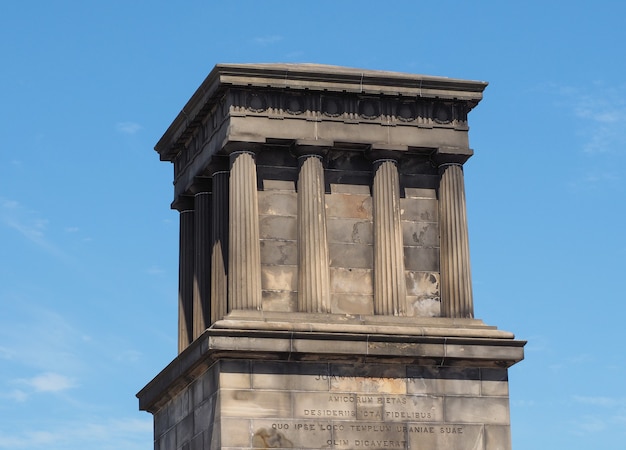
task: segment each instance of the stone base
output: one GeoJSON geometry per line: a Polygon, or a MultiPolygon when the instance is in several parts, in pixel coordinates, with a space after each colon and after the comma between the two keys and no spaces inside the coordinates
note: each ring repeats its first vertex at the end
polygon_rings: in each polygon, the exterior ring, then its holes
{"type": "Polygon", "coordinates": [[[209,329],[139,393],[140,408],[154,414],[156,450],[172,450],[284,448],[320,449],[455,449],[510,450],[508,382],[506,368],[523,358],[523,342],[500,338],[419,336],[249,330],[209,329]]]}

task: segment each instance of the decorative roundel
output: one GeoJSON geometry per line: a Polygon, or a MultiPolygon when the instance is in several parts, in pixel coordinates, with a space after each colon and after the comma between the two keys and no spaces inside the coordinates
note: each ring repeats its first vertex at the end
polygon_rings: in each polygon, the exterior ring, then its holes
{"type": "Polygon", "coordinates": [[[302,97],[298,95],[291,95],[286,98],[285,103],[285,109],[288,113],[293,114],[300,114],[304,112],[304,102],[302,97]]]}
{"type": "Polygon", "coordinates": [[[379,109],[379,103],[374,100],[367,99],[359,101],[359,115],[364,118],[369,119],[373,119],[377,118],[380,114],[379,109]]]}
{"type": "Polygon", "coordinates": [[[452,106],[441,102],[434,103],[433,115],[433,119],[438,123],[450,123],[452,120],[452,106]]]}
{"type": "Polygon", "coordinates": [[[416,111],[414,103],[410,102],[403,102],[398,104],[397,108],[396,115],[399,120],[407,122],[415,120],[416,116],[416,111]]]}
{"type": "Polygon", "coordinates": [[[255,112],[264,112],[267,108],[267,103],[265,97],[256,93],[250,93],[247,98],[247,107],[250,111],[255,112]]]}
{"type": "Polygon", "coordinates": [[[322,110],[325,115],[332,117],[338,117],[344,113],[343,101],[340,99],[332,97],[324,97],[322,100],[322,110]]]}

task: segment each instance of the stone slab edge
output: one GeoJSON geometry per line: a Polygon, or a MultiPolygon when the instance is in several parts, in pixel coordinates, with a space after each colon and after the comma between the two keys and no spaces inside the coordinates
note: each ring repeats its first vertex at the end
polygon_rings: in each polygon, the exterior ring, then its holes
{"type": "Polygon", "coordinates": [[[524,358],[523,348],[526,342],[521,340],[467,337],[366,334],[224,329],[209,328],[137,394],[140,409],[154,413],[216,362],[226,359],[249,359],[283,361],[343,362],[389,364],[403,363],[421,365],[479,367],[510,367],[524,358]]]}

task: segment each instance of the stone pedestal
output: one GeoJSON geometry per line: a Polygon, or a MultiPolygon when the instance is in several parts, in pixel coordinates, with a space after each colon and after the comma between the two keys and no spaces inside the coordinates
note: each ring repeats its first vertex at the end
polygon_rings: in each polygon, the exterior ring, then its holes
{"type": "MultiPolygon", "coordinates": [[[[255,318],[251,316],[246,318],[236,317],[208,330],[140,393],[140,407],[155,414],[155,449],[242,449],[277,448],[328,449],[417,449],[491,450],[510,449],[508,382],[507,367],[522,358],[522,342],[511,340],[511,336],[468,320],[465,326],[474,325],[474,329],[451,328],[440,322],[424,323],[424,331],[432,330],[433,336],[403,335],[401,323],[383,322],[372,316],[369,326],[357,321],[345,329],[393,332],[392,328],[401,333],[381,335],[324,331],[311,332],[299,331],[297,325],[277,316],[261,330],[244,330],[255,318]]],[[[322,318],[318,317],[320,328],[325,326],[322,318]]]]}

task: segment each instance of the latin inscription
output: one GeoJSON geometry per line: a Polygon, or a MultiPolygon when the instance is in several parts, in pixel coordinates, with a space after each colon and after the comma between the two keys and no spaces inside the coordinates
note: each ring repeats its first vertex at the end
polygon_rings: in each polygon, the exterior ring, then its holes
{"type": "Polygon", "coordinates": [[[432,434],[436,433],[445,434],[463,434],[463,426],[436,426],[430,425],[426,426],[406,425],[387,425],[383,424],[379,425],[338,424],[330,423],[297,423],[293,424],[285,423],[273,423],[272,428],[276,430],[287,430],[292,429],[298,431],[342,431],[346,430],[360,432],[377,433],[375,432],[384,433],[392,432],[405,433],[428,433],[432,434]]]}
{"type": "MultiPolygon", "coordinates": [[[[289,375],[289,388],[281,389],[280,384],[276,384],[271,398],[264,395],[268,391],[261,390],[254,399],[260,408],[254,410],[242,409],[241,422],[233,423],[232,428],[242,428],[256,430],[254,436],[270,443],[277,441],[291,443],[290,448],[325,448],[337,450],[365,450],[437,448],[468,450],[478,443],[482,445],[484,437],[484,426],[458,412],[458,408],[470,410],[471,402],[461,403],[454,395],[451,401],[444,389],[439,387],[435,395],[426,395],[428,385],[408,388],[407,383],[429,383],[422,378],[382,377],[361,377],[312,374],[303,376],[301,383],[297,376],[289,375]],[[446,408],[450,409],[450,415],[444,413],[446,408]],[[274,399],[280,400],[278,408],[274,399]],[[450,407],[459,403],[459,408],[450,407]]],[[[240,396],[233,394],[231,403],[228,407],[229,417],[236,417],[240,396]]],[[[233,447],[243,447],[245,437],[232,440],[233,447]]],[[[457,392],[459,387],[457,383],[451,387],[457,392]]]]}
{"type": "MultiPolygon", "coordinates": [[[[305,442],[311,443],[313,439],[321,446],[338,449],[406,449],[414,447],[414,441],[431,444],[452,438],[462,438],[466,431],[464,425],[452,424],[443,424],[442,397],[423,396],[391,392],[398,387],[398,378],[367,378],[367,384],[362,384],[363,377],[350,377],[317,375],[316,380],[340,383],[340,389],[353,389],[358,390],[381,389],[373,392],[311,392],[295,394],[294,415],[293,419],[283,422],[276,421],[270,425],[275,430],[293,440],[301,439],[305,442]]],[[[406,378],[406,381],[419,382],[419,380],[406,378]]]]}
{"type": "Polygon", "coordinates": [[[358,447],[365,448],[409,448],[407,439],[420,435],[427,435],[435,437],[435,435],[463,435],[464,427],[456,425],[441,426],[429,424],[425,425],[398,424],[394,425],[384,424],[329,423],[310,422],[301,422],[297,423],[273,423],[271,428],[288,436],[290,430],[300,433],[326,431],[332,431],[334,438],[325,440],[326,445],[332,448],[358,447]]]}
{"type": "Polygon", "coordinates": [[[392,378],[386,377],[371,377],[363,378],[365,377],[347,376],[317,374],[314,379],[317,381],[348,381],[361,382],[365,379],[369,381],[381,382],[400,381],[410,383],[419,383],[423,381],[419,378],[397,377],[392,378]]]}

